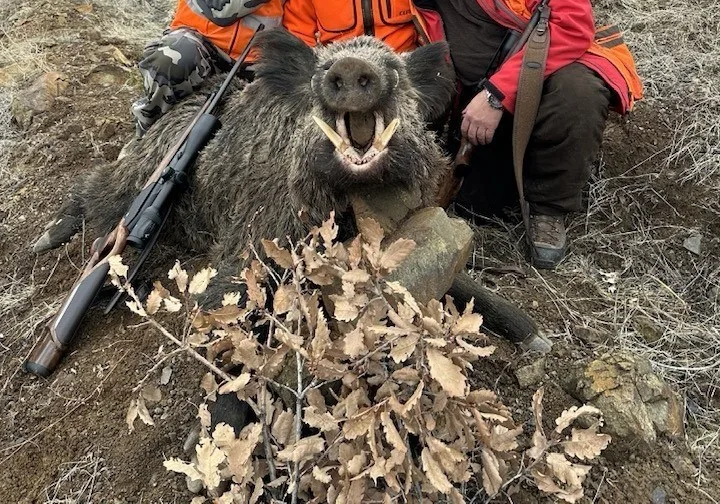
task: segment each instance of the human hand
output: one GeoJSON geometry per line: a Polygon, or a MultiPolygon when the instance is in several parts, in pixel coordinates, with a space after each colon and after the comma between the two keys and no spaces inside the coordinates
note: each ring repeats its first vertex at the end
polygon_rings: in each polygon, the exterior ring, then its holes
{"type": "Polygon", "coordinates": [[[494,108],[488,103],[486,94],[483,92],[476,95],[462,112],[463,117],[461,127],[462,135],[474,145],[486,145],[491,142],[495,132],[503,114],[503,110],[494,108]]]}

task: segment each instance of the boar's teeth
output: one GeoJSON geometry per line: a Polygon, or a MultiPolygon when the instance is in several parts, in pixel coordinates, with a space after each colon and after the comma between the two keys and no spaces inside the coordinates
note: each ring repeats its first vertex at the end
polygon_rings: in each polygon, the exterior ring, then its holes
{"type": "Polygon", "coordinates": [[[399,119],[395,117],[390,123],[383,131],[380,135],[375,141],[373,145],[378,151],[384,150],[392,137],[396,131],[399,124],[399,119]]]}
{"type": "Polygon", "coordinates": [[[376,112],[375,115],[375,132],[382,132],[384,129],[384,119],[381,113],[376,112]]]}
{"type": "Polygon", "coordinates": [[[337,149],[341,152],[345,151],[348,147],[342,138],[337,132],[321,119],[313,115],[312,117],[316,123],[337,149]]]}

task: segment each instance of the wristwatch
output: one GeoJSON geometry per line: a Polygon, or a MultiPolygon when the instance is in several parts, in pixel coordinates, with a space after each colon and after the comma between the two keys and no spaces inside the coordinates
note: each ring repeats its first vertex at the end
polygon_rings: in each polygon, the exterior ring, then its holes
{"type": "Polygon", "coordinates": [[[497,110],[501,110],[504,108],[500,100],[493,94],[487,89],[486,88],[482,91],[486,94],[487,101],[492,108],[497,110]]]}

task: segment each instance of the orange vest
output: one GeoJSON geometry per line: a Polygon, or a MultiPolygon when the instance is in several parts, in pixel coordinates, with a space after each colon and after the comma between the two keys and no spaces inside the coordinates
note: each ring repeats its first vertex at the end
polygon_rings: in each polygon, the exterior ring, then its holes
{"type": "Polygon", "coordinates": [[[286,0],[283,19],[283,24],[289,31],[309,45],[314,46],[319,43],[323,45],[363,35],[371,35],[382,40],[396,51],[401,52],[415,49],[418,45],[418,33],[413,22],[413,8],[411,0],[286,0]]]}
{"type": "MultiPolygon", "coordinates": [[[[170,25],[171,29],[186,27],[197,31],[219,49],[235,59],[242,53],[253,34],[259,23],[263,23],[266,30],[279,26],[282,18],[282,9],[283,0],[271,0],[261,5],[254,11],[228,26],[220,26],[210,21],[207,17],[192,10],[187,0],[179,0],[174,17],[170,25]]],[[[253,61],[258,57],[252,54],[248,57],[248,61],[253,61]]]]}
{"type": "Polygon", "coordinates": [[[628,86],[629,98],[627,110],[631,110],[635,102],[643,98],[643,86],[636,69],[633,57],[623,39],[622,34],[616,25],[601,26],[596,30],[595,39],[588,51],[588,53],[599,56],[609,61],[622,76],[628,86]]]}

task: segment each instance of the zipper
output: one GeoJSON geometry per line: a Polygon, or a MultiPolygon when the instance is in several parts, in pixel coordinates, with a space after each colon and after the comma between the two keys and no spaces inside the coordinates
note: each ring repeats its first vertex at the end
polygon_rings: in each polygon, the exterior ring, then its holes
{"type": "Polygon", "coordinates": [[[365,35],[374,36],[375,33],[374,26],[372,0],[361,0],[361,8],[363,21],[364,33],[365,35]]]}

